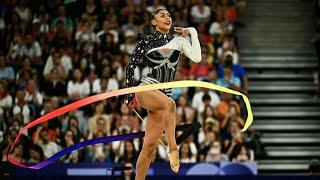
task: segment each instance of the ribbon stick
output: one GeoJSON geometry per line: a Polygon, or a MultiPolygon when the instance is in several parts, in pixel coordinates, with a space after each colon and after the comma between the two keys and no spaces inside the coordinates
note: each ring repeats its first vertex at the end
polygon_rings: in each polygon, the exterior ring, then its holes
{"type": "Polygon", "coordinates": [[[131,139],[139,137],[138,134],[133,133],[131,134],[116,136],[112,136],[100,138],[93,139],[81,142],[73,146],[69,147],[68,151],[63,150],[43,161],[35,165],[29,167],[14,160],[11,155],[15,145],[22,133],[23,133],[30,128],[35,126],[39,124],[50,120],[65,113],[92,103],[113,97],[133,93],[153,90],[170,88],[193,87],[201,87],[224,92],[236,95],[242,96],[245,103],[248,114],[248,116],[244,126],[241,131],[244,132],[249,128],[253,121],[253,116],[249,100],[245,95],[239,92],[207,82],[187,80],[183,81],[179,81],[163,83],[145,85],[127,88],[122,89],[110,92],[103,93],[88,97],[72,103],[46,114],[32,122],[28,124],[20,130],[8,154],[8,161],[18,166],[26,168],[35,169],[40,169],[46,166],[64,155],[88,145],[100,143],[107,143],[107,142],[131,139]]]}

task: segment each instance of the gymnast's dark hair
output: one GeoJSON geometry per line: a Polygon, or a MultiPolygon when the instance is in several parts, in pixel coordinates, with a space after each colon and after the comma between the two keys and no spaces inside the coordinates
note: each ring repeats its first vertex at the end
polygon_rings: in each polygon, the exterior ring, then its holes
{"type": "Polygon", "coordinates": [[[164,10],[168,10],[164,8],[160,8],[155,10],[151,13],[151,19],[155,19],[156,13],[157,15],[160,11],[164,10]]]}

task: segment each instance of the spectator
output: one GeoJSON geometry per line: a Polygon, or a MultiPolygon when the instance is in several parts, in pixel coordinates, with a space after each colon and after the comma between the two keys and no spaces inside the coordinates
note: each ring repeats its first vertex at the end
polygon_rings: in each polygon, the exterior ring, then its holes
{"type": "Polygon", "coordinates": [[[57,153],[59,149],[58,145],[54,142],[50,140],[48,133],[48,129],[42,129],[40,133],[39,138],[35,138],[35,142],[33,143],[40,145],[44,152],[45,158],[48,158],[57,153]]]}
{"type": "Polygon", "coordinates": [[[238,143],[234,148],[230,158],[233,162],[245,162],[252,161],[254,160],[252,151],[247,143],[238,143]]]}
{"type": "Polygon", "coordinates": [[[58,8],[58,16],[54,19],[53,26],[56,30],[56,32],[58,32],[57,30],[60,29],[60,25],[61,26],[63,31],[59,31],[61,32],[65,32],[68,40],[71,40],[72,38],[72,34],[74,27],[74,25],[71,18],[67,16],[67,14],[65,6],[61,5],[58,8]]]}
{"type": "Polygon", "coordinates": [[[47,77],[49,78],[42,83],[42,89],[44,92],[46,97],[54,96],[63,97],[67,95],[67,88],[61,76],[59,76],[59,71],[57,68],[53,68],[50,72],[50,73],[47,77]]]}
{"type": "Polygon", "coordinates": [[[193,109],[191,107],[187,106],[187,100],[185,96],[181,95],[178,99],[176,114],[177,112],[177,124],[188,124],[193,123],[195,117],[195,113],[193,109]]]}
{"type": "Polygon", "coordinates": [[[0,82],[0,117],[2,117],[7,110],[9,110],[13,103],[13,100],[11,94],[7,92],[6,88],[2,82],[0,82]]]}
{"type": "Polygon", "coordinates": [[[309,165],[308,170],[310,175],[315,176],[319,176],[320,174],[320,161],[317,159],[312,159],[309,163],[309,165]]]}
{"type": "Polygon", "coordinates": [[[20,19],[24,22],[24,26],[26,26],[30,23],[32,19],[32,15],[31,11],[28,6],[28,1],[26,0],[20,0],[18,4],[14,10],[19,16],[20,19]]]}
{"type": "Polygon", "coordinates": [[[26,99],[25,101],[26,94],[24,91],[20,90],[18,90],[16,96],[16,101],[14,105],[12,107],[10,111],[10,115],[13,116],[20,116],[23,120],[23,124],[26,124],[33,120],[33,119],[35,115],[35,111],[33,105],[27,103],[26,99]]]}
{"type": "Polygon", "coordinates": [[[20,163],[24,163],[25,161],[24,156],[23,158],[24,148],[22,144],[17,144],[17,146],[16,144],[12,154],[11,155],[14,160],[20,163]]]}
{"type": "Polygon", "coordinates": [[[105,114],[105,106],[104,104],[100,102],[101,103],[96,104],[95,108],[95,112],[93,116],[89,118],[88,123],[88,128],[90,133],[95,134],[97,130],[97,123],[99,119],[100,119],[106,122],[104,122],[105,127],[103,128],[104,130],[104,135],[105,133],[108,137],[111,133],[111,119],[112,119],[110,115],[105,114]]]}
{"type": "Polygon", "coordinates": [[[37,77],[37,70],[31,67],[31,59],[29,57],[25,56],[21,58],[22,60],[22,67],[16,74],[15,78],[16,86],[20,86],[23,82],[24,80],[26,83],[26,78],[25,76],[27,72],[30,77],[28,78],[36,81],[38,80],[37,77]]]}
{"type": "Polygon", "coordinates": [[[34,40],[34,38],[32,34],[27,34],[23,43],[20,47],[16,49],[15,53],[20,57],[26,56],[30,57],[31,61],[32,64],[35,65],[39,65],[39,66],[44,64],[41,57],[42,54],[39,42],[36,40],[34,40]]]}
{"type": "Polygon", "coordinates": [[[136,162],[137,158],[138,158],[137,154],[137,150],[135,149],[133,141],[125,141],[124,144],[124,152],[119,158],[119,162],[129,162],[133,163],[136,162]]]}
{"type": "Polygon", "coordinates": [[[134,180],[135,176],[133,169],[133,163],[129,161],[125,162],[124,165],[125,167],[129,167],[132,169],[128,170],[124,170],[124,172],[121,178],[119,179],[122,180],[134,180]]]}
{"type": "Polygon", "coordinates": [[[29,149],[29,152],[30,156],[28,160],[27,159],[27,163],[32,163],[30,164],[41,162],[45,159],[43,149],[39,146],[35,144],[32,144],[29,149]]]}
{"type": "Polygon", "coordinates": [[[217,83],[217,85],[232,89],[237,91],[241,91],[241,82],[239,78],[234,75],[231,68],[230,67],[226,67],[222,70],[224,71],[224,75],[223,78],[218,78],[217,83]]]}
{"type": "Polygon", "coordinates": [[[181,164],[182,163],[195,163],[196,161],[196,157],[192,155],[192,153],[190,147],[188,143],[182,143],[182,144],[179,149],[179,155],[181,164]]]}
{"type": "Polygon", "coordinates": [[[48,76],[53,68],[55,68],[59,69],[61,76],[62,79],[66,79],[69,74],[69,72],[73,69],[71,57],[67,54],[67,52],[65,48],[63,48],[59,51],[60,50],[53,49],[51,54],[48,58],[45,65],[43,73],[46,76],[48,76]]]}
{"type": "Polygon", "coordinates": [[[227,155],[222,153],[222,147],[220,141],[214,141],[210,146],[210,148],[207,153],[206,158],[205,157],[206,162],[215,162],[228,161],[229,159],[227,155]]]}
{"type": "Polygon", "coordinates": [[[205,4],[204,0],[199,0],[197,4],[191,7],[191,11],[192,21],[193,23],[197,23],[197,24],[202,22],[207,23],[210,21],[211,16],[211,12],[210,7],[205,4]]]}
{"type": "Polygon", "coordinates": [[[62,64],[62,57],[60,52],[58,51],[54,51],[52,54],[52,56],[49,56],[49,57],[46,64],[45,68],[43,72],[43,74],[47,80],[49,77],[49,71],[50,73],[52,69],[57,69],[59,74],[58,73],[58,77],[62,79],[66,79],[68,74],[68,72],[65,65],[66,65],[66,63],[62,64]]]}
{"type": "Polygon", "coordinates": [[[10,82],[12,82],[14,79],[15,75],[14,71],[12,67],[6,65],[6,62],[4,54],[1,51],[0,53],[0,79],[5,79],[9,81],[10,82]]]}
{"type": "Polygon", "coordinates": [[[84,80],[84,78],[80,70],[79,69],[75,69],[73,72],[73,79],[68,82],[67,91],[68,95],[71,100],[79,100],[79,99],[84,97],[88,95],[89,95],[90,91],[90,86],[88,80],[84,80]]]}

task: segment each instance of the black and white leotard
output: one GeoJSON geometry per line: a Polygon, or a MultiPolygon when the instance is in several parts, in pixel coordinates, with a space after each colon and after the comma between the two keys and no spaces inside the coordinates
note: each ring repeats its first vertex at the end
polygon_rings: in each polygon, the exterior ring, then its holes
{"type": "MultiPolygon", "coordinates": [[[[141,78],[141,83],[148,84],[160,83],[165,82],[173,82],[179,58],[181,53],[185,54],[188,58],[194,62],[201,62],[201,49],[199,40],[197,32],[195,28],[186,28],[189,30],[191,38],[191,44],[186,38],[179,36],[173,38],[170,34],[166,34],[156,31],[153,34],[144,36],[140,39],[132,55],[126,68],[126,87],[130,87],[134,86],[134,70],[141,60],[144,59],[149,70],[148,74],[141,78]]],[[[172,88],[168,89],[161,89],[162,92],[171,98],[172,92],[172,88]]],[[[134,95],[135,94],[127,94],[125,100],[125,104],[131,101],[134,95]]]]}

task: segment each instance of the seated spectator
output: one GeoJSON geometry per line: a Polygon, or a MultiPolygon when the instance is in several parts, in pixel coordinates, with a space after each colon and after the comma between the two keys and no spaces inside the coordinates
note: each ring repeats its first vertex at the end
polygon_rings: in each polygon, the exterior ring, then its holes
{"type": "MultiPolygon", "coordinates": [[[[72,130],[68,130],[62,135],[64,135],[62,139],[61,145],[64,149],[69,147],[79,142],[77,141],[76,141],[72,130]]],[[[73,152],[68,154],[64,157],[62,158],[64,163],[78,163],[79,161],[79,152],[81,151],[73,151],[73,152]]]]}
{"type": "Polygon", "coordinates": [[[13,153],[11,153],[12,158],[16,161],[20,163],[24,163],[25,161],[23,154],[24,154],[24,146],[21,144],[16,144],[14,148],[13,153]]]}
{"type": "Polygon", "coordinates": [[[216,106],[215,111],[215,112],[217,119],[219,122],[222,133],[225,133],[228,123],[229,125],[230,120],[237,120],[241,125],[244,123],[242,119],[240,118],[240,114],[241,110],[240,106],[237,101],[234,100],[234,96],[231,94],[226,93],[222,93],[222,101],[216,106]]]}
{"type": "Polygon", "coordinates": [[[195,163],[196,161],[196,156],[193,156],[189,145],[189,144],[185,142],[181,144],[179,150],[179,155],[181,164],[182,163],[195,163]]]}
{"type": "Polygon", "coordinates": [[[13,103],[13,101],[12,96],[8,93],[6,88],[2,82],[0,82],[0,116],[3,116],[6,111],[9,110],[13,103]]]}
{"type": "Polygon", "coordinates": [[[33,120],[33,119],[35,116],[35,110],[33,105],[32,104],[28,104],[26,100],[25,101],[26,94],[24,91],[20,90],[16,92],[16,100],[15,104],[11,107],[10,111],[10,115],[13,116],[21,116],[23,120],[23,124],[26,124],[33,120]]]}
{"type": "Polygon", "coordinates": [[[43,65],[44,63],[42,60],[41,56],[42,54],[39,42],[36,40],[34,40],[34,38],[32,34],[28,34],[25,36],[25,40],[22,43],[22,44],[19,48],[13,49],[14,51],[13,53],[17,55],[19,57],[27,56],[31,59],[31,63],[34,65],[43,65]]]}
{"type": "Polygon", "coordinates": [[[185,96],[181,95],[178,99],[176,114],[177,112],[176,120],[177,118],[177,124],[188,124],[193,123],[195,117],[195,113],[193,109],[187,105],[187,100],[185,96]]]}
{"type": "Polygon", "coordinates": [[[77,143],[82,141],[84,140],[83,136],[84,137],[79,128],[79,125],[78,120],[75,116],[71,116],[73,117],[70,117],[68,121],[68,125],[67,130],[65,133],[66,135],[67,131],[70,131],[71,131],[73,136],[73,140],[77,143]]]}
{"type": "Polygon", "coordinates": [[[225,16],[227,21],[230,22],[234,23],[237,22],[237,12],[235,6],[234,8],[233,1],[231,0],[221,0],[221,2],[222,8],[224,12],[224,16],[225,16]]]}
{"type": "Polygon", "coordinates": [[[33,164],[36,163],[43,162],[41,161],[45,160],[43,149],[39,146],[35,144],[32,144],[29,149],[29,155],[30,155],[29,159],[25,162],[33,164]]]}
{"type": "Polygon", "coordinates": [[[124,144],[124,151],[122,155],[120,156],[118,161],[121,162],[130,162],[134,163],[136,162],[138,157],[137,150],[135,148],[133,141],[125,141],[124,144]]]}
{"type": "MultiPolygon", "coordinates": [[[[93,81],[92,88],[92,92],[94,93],[98,93],[105,92],[114,91],[119,89],[119,84],[116,78],[112,75],[111,70],[109,66],[105,66],[103,69],[102,75],[100,76],[101,78],[102,79],[98,78],[93,81]],[[101,81],[103,79],[107,80],[107,84],[105,88],[106,90],[107,91],[102,91],[101,88],[101,81]]],[[[106,84],[102,84],[104,87],[105,85],[106,84]]]]}
{"type": "Polygon", "coordinates": [[[78,46],[78,50],[80,47],[80,45],[85,44],[89,48],[89,52],[93,52],[94,48],[94,43],[98,42],[97,41],[96,39],[96,35],[92,28],[91,24],[92,23],[87,20],[83,20],[81,21],[83,22],[79,23],[77,31],[75,35],[75,41],[76,39],[78,46]]]}
{"type": "Polygon", "coordinates": [[[63,32],[65,32],[67,36],[67,39],[72,39],[72,34],[74,27],[74,25],[72,19],[69,17],[67,15],[66,9],[64,5],[60,5],[58,8],[58,16],[54,19],[53,26],[55,29],[59,29],[60,23],[62,26],[63,32]]]}
{"type": "Polygon", "coordinates": [[[45,158],[48,158],[55,154],[59,151],[59,149],[58,145],[54,142],[50,140],[48,133],[48,129],[42,129],[38,137],[39,138],[35,138],[34,143],[41,146],[44,152],[45,158]]]}
{"type": "Polygon", "coordinates": [[[43,74],[47,80],[49,77],[49,73],[50,73],[52,69],[57,69],[59,74],[59,78],[63,79],[63,80],[67,78],[68,74],[68,71],[64,65],[66,65],[66,63],[64,64],[62,64],[62,57],[60,52],[58,51],[53,51],[52,54],[52,56],[49,56],[49,57],[46,64],[45,68],[43,72],[43,74]]]}
{"type": "MultiPolygon", "coordinates": [[[[130,37],[135,37],[137,36],[139,31],[139,27],[136,24],[136,18],[134,14],[130,14],[132,15],[129,15],[128,20],[128,22],[121,27],[122,31],[126,34],[126,33],[130,32],[132,33],[130,37]]],[[[126,37],[129,37],[127,34],[126,37]]]]}
{"type": "Polygon", "coordinates": [[[201,0],[197,1],[196,5],[192,6],[191,8],[191,12],[192,22],[197,24],[202,22],[207,23],[210,21],[211,16],[211,12],[210,7],[205,4],[204,0],[201,0]]]}
{"type": "Polygon", "coordinates": [[[86,2],[85,6],[82,11],[82,13],[83,11],[82,18],[87,20],[88,21],[92,23],[92,30],[96,29],[98,21],[98,19],[100,12],[100,8],[98,4],[97,5],[95,0],[86,0],[86,2]]]}
{"type": "Polygon", "coordinates": [[[22,68],[18,70],[16,74],[15,75],[15,81],[16,85],[18,85],[22,82],[24,78],[25,72],[27,72],[31,74],[30,78],[35,80],[35,81],[39,80],[37,78],[37,70],[31,67],[31,59],[29,57],[25,56],[23,57],[22,58],[22,68]]]}
{"type": "Polygon", "coordinates": [[[48,74],[48,79],[44,81],[44,82],[42,85],[42,89],[44,92],[46,97],[54,96],[63,97],[67,95],[67,88],[61,76],[59,76],[59,70],[55,68],[53,68],[50,72],[49,76],[48,74]]]}
{"type": "Polygon", "coordinates": [[[73,79],[68,82],[67,91],[67,93],[70,99],[73,100],[78,100],[89,95],[90,91],[90,85],[88,81],[89,80],[85,80],[82,74],[79,69],[75,69],[73,72],[73,79]]]}
{"type": "Polygon", "coordinates": [[[112,119],[110,115],[105,114],[105,105],[101,102],[100,102],[96,104],[95,108],[95,112],[92,117],[89,118],[88,123],[88,127],[89,133],[95,134],[97,130],[97,123],[99,119],[104,120],[105,127],[104,128],[104,135],[105,133],[108,137],[111,133],[111,121],[112,119]]]}
{"type": "Polygon", "coordinates": [[[172,26],[175,27],[187,27],[188,25],[187,17],[185,16],[183,16],[183,12],[179,11],[175,11],[173,12],[174,14],[175,19],[172,26]]]}
{"type": "Polygon", "coordinates": [[[14,11],[18,14],[20,19],[22,20],[25,27],[27,27],[27,25],[31,22],[32,18],[32,14],[31,10],[28,6],[28,1],[26,0],[21,0],[17,3],[19,4],[14,8],[14,11]]]}
{"type": "Polygon", "coordinates": [[[29,80],[28,83],[26,90],[26,100],[28,103],[32,103],[33,105],[38,107],[42,105],[43,103],[44,96],[39,91],[36,84],[35,80],[29,80]]]}
{"type": "Polygon", "coordinates": [[[309,175],[314,176],[319,176],[320,174],[320,161],[317,159],[312,159],[309,163],[308,169],[309,173],[309,175]]]}
{"type": "Polygon", "coordinates": [[[222,147],[220,141],[215,141],[210,145],[210,149],[208,151],[206,156],[205,161],[210,163],[211,162],[215,162],[228,161],[229,159],[227,155],[222,153],[222,147]]]}
{"type": "Polygon", "coordinates": [[[126,167],[130,167],[130,169],[128,170],[124,170],[124,171],[120,179],[121,180],[129,180],[127,179],[133,180],[135,177],[135,173],[133,169],[133,165],[134,163],[127,161],[129,162],[125,162],[124,165],[126,167]]]}
{"type": "Polygon", "coordinates": [[[1,51],[0,54],[0,79],[5,79],[9,81],[10,82],[14,81],[15,73],[12,67],[8,66],[7,66],[5,57],[3,53],[1,51]]]}
{"type": "Polygon", "coordinates": [[[65,79],[69,74],[73,67],[71,57],[67,54],[67,50],[66,48],[62,48],[60,51],[56,49],[53,48],[51,54],[48,58],[45,65],[43,73],[46,76],[48,76],[53,68],[58,68],[61,72],[62,79],[65,79]],[[61,68],[62,66],[63,68],[63,69],[61,68]],[[62,71],[63,70],[65,71],[62,71]]]}
{"type": "Polygon", "coordinates": [[[231,56],[227,56],[225,61],[224,64],[225,65],[219,65],[218,68],[217,73],[218,71],[218,78],[223,78],[224,74],[223,67],[227,67],[232,69],[232,72],[234,76],[238,77],[241,81],[241,88],[244,92],[246,95],[247,93],[248,78],[245,70],[241,65],[237,64],[233,64],[231,56]]]}
{"type": "Polygon", "coordinates": [[[119,33],[114,29],[110,26],[110,22],[109,20],[105,20],[103,23],[103,29],[97,33],[97,38],[98,48],[104,50],[109,50],[108,52],[114,53],[116,47],[119,42],[119,33]]]}
{"type": "Polygon", "coordinates": [[[230,158],[232,161],[233,162],[237,162],[237,163],[241,162],[245,162],[252,161],[254,160],[253,153],[254,152],[250,149],[248,144],[246,143],[240,143],[235,146],[231,155],[230,158]]]}
{"type": "Polygon", "coordinates": [[[237,91],[241,91],[241,80],[237,77],[234,74],[231,68],[229,67],[224,67],[223,72],[224,70],[224,74],[223,78],[218,78],[217,83],[217,85],[232,89],[237,91]]]}

